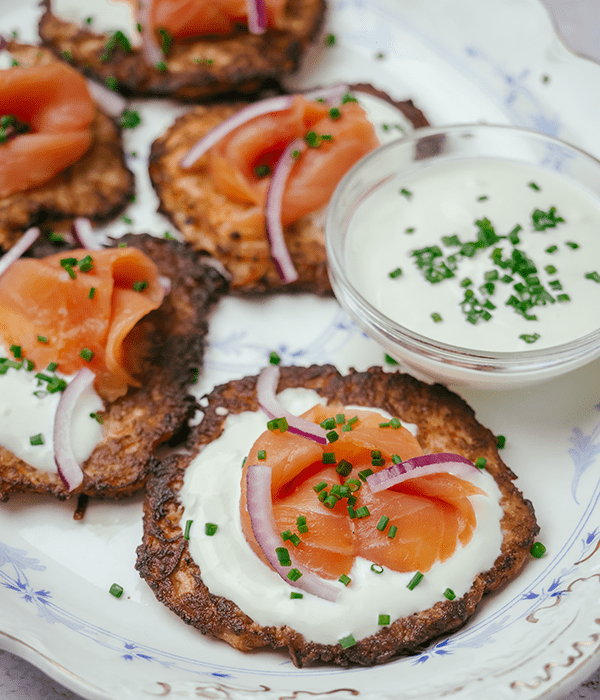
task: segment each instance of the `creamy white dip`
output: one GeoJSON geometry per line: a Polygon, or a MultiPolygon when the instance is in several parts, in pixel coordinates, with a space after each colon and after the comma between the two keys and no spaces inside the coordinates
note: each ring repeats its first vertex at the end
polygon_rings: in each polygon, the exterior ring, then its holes
{"type": "MultiPolygon", "coordinates": [[[[0,444],[29,465],[43,471],[53,472],[57,471],[54,459],[53,427],[61,392],[50,393],[45,390],[47,383],[34,378],[38,370],[49,375],[55,374],[69,383],[73,376],[57,373],[49,373],[39,367],[29,372],[24,366],[19,369],[9,368],[5,374],[0,374],[0,444]],[[42,435],[43,444],[31,444],[31,437],[42,435]]],[[[85,461],[102,438],[102,426],[89,414],[103,410],[103,402],[91,386],[83,393],[76,406],[71,427],[71,441],[75,456],[80,465],[85,461]]],[[[13,355],[0,344],[0,357],[13,359],[13,355]]]]}
{"type": "MultiPolygon", "coordinates": [[[[600,327],[600,283],[585,275],[600,273],[600,201],[559,175],[524,165],[492,159],[463,161],[420,169],[402,179],[392,179],[372,192],[358,207],[349,225],[346,247],[346,265],[350,281],[368,302],[392,320],[414,332],[448,344],[488,351],[515,351],[547,348],[577,339],[600,327]],[[525,254],[535,265],[539,282],[551,299],[524,312],[538,320],[527,319],[506,303],[512,295],[518,297],[514,285],[525,281],[520,275],[498,265],[491,256],[500,254],[503,261],[511,257],[515,249],[525,254]],[[426,253],[413,254],[437,246],[441,254],[433,259],[434,264],[445,263],[454,275],[432,284],[424,275],[426,253]],[[462,254],[462,245],[478,240],[479,228],[475,222],[488,219],[501,240],[477,249],[472,256],[462,254]],[[466,290],[471,290],[478,303],[495,306],[482,309],[491,316],[474,324],[466,319],[473,298],[463,306],[466,290]],[[535,230],[532,213],[538,210],[547,214],[554,206],[554,219],[565,219],[543,230],[535,230]],[[519,225],[516,243],[505,237],[519,225]]],[[[537,225],[545,224],[547,216],[540,217],[537,225]]]]}
{"type": "MultiPolygon", "coordinates": [[[[257,557],[248,544],[242,531],[239,509],[242,462],[255,440],[265,429],[267,418],[261,411],[228,416],[223,434],[198,455],[187,470],[180,496],[184,508],[181,523],[192,520],[189,545],[193,559],[201,569],[202,579],[212,593],[233,600],[244,612],[261,625],[289,625],[310,640],[332,645],[351,633],[357,640],[379,631],[379,614],[390,615],[391,620],[425,609],[442,600],[445,589],[450,587],[459,598],[470,588],[476,575],[490,568],[499,554],[502,538],[500,523],[502,511],[499,505],[500,493],[492,477],[484,470],[473,473],[473,482],[489,495],[471,497],[477,516],[477,528],[471,542],[445,563],[435,565],[414,590],[406,588],[414,573],[399,573],[386,570],[380,574],[372,572],[370,561],[358,558],[350,574],[352,581],[348,587],[339,582],[340,594],[335,604],[306,593],[302,599],[290,599],[291,587],[257,557]],[[215,523],[219,528],[213,536],[205,534],[205,523],[215,523]]],[[[278,397],[291,412],[301,413],[323,400],[314,392],[302,389],[287,389],[278,397]]]]}

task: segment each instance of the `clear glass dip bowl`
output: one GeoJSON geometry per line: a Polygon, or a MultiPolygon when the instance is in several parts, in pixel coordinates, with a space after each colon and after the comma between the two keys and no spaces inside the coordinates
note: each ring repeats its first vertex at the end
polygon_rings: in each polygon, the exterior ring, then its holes
{"type": "MultiPolygon", "coordinates": [[[[349,258],[349,230],[358,210],[377,200],[377,193],[391,182],[400,189],[404,179],[416,173],[426,175],[441,165],[447,168],[459,167],[466,160],[500,161],[535,166],[543,176],[543,171],[557,175],[585,190],[589,196],[598,200],[598,236],[600,236],[600,161],[580,150],[556,139],[530,131],[511,127],[480,124],[421,129],[413,135],[382,146],[371,153],[351,169],[339,184],[329,205],[325,227],[329,274],[333,290],[340,304],[361,329],[380,344],[385,351],[408,369],[448,384],[464,385],[486,389],[514,388],[535,384],[578,368],[600,356],[600,283],[589,279],[589,313],[595,316],[590,331],[578,338],[539,349],[527,344],[519,351],[503,351],[475,349],[433,339],[402,324],[402,317],[393,320],[365,299],[353,282],[350,267],[357,264],[355,236],[353,245],[354,263],[349,258]]],[[[361,227],[360,254],[367,258],[371,253],[374,231],[361,227]]],[[[589,268],[600,272],[600,259],[589,259],[589,268]]],[[[399,287],[398,307],[406,302],[399,287]]],[[[389,236],[398,234],[392,220],[389,236]]],[[[396,262],[390,261],[389,270],[396,262]]],[[[457,338],[463,334],[459,328],[457,338]]]]}

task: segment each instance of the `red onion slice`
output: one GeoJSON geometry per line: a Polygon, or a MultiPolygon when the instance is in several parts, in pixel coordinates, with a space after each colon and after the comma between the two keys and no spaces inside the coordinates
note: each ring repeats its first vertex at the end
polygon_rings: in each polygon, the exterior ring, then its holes
{"type": "Polygon", "coordinates": [[[312,440],[323,445],[327,444],[326,431],[319,425],[291,413],[279,402],[276,395],[279,376],[279,369],[278,365],[268,364],[261,372],[258,379],[256,388],[258,401],[261,408],[270,419],[285,417],[288,423],[290,432],[312,440]]]}
{"type": "Polygon", "coordinates": [[[74,220],[72,227],[72,232],[78,244],[85,249],[94,250],[98,250],[103,248],[102,244],[98,239],[93,230],[90,219],[79,217],[74,220]]]}
{"type": "Polygon", "coordinates": [[[248,29],[251,34],[261,34],[265,32],[266,28],[266,12],[264,0],[246,0],[246,5],[248,20],[248,29]]]}
{"type": "Polygon", "coordinates": [[[212,147],[233,130],[253,119],[264,114],[282,111],[291,107],[294,96],[287,95],[270,98],[248,105],[218,125],[196,143],[187,153],[180,162],[181,168],[189,168],[212,147]]]}
{"type": "Polygon", "coordinates": [[[423,455],[408,459],[398,464],[394,464],[383,470],[367,476],[367,482],[372,492],[378,492],[389,488],[406,480],[424,475],[452,471],[454,475],[468,477],[475,472],[479,471],[472,462],[460,455],[452,453],[440,453],[423,455]]]}
{"type": "Polygon", "coordinates": [[[27,230],[23,235],[0,259],[0,276],[4,273],[13,262],[20,258],[37,239],[40,235],[40,228],[34,227],[27,230]]]}
{"type": "Polygon", "coordinates": [[[120,94],[93,80],[87,79],[87,84],[88,90],[92,98],[101,110],[111,117],[116,118],[120,116],[127,106],[127,100],[120,94]]]}
{"type": "Polygon", "coordinates": [[[247,487],[247,507],[254,536],[270,564],[287,584],[324,599],[335,602],[341,589],[332,582],[322,579],[309,570],[297,565],[292,565],[303,574],[297,581],[291,581],[287,576],[291,568],[280,565],[276,552],[277,548],[283,546],[273,513],[271,493],[271,468],[265,465],[249,465],[247,469],[246,481],[247,487]]]}
{"type": "Polygon", "coordinates": [[[71,425],[74,410],[78,400],[83,393],[93,382],[96,376],[89,368],[82,368],[74,377],[62,394],[56,412],[53,435],[54,445],[54,456],[58,471],[60,477],[69,491],[73,491],[83,482],[83,473],[80,466],[75,458],[71,442],[71,425]]]}
{"type": "Polygon", "coordinates": [[[295,268],[285,241],[282,223],[282,201],[288,178],[299,154],[305,150],[305,142],[301,139],[296,139],[287,146],[278,161],[274,169],[268,190],[265,210],[267,229],[267,237],[269,242],[271,256],[281,280],[285,284],[293,282],[299,277],[295,268]]]}
{"type": "Polygon", "coordinates": [[[141,27],[142,47],[142,54],[148,66],[154,67],[164,59],[164,55],[157,40],[151,21],[153,0],[139,0],[138,20],[141,27]]]}

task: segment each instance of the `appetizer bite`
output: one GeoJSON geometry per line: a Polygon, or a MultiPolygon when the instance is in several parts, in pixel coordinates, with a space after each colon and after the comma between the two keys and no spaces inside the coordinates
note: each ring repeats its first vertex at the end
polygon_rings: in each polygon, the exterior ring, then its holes
{"type": "Polygon", "coordinates": [[[8,250],[29,227],[82,217],[98,222],[104,222],[115,216],[127,206],[134,192],[134,179],[124,160],[120,127],[93,98],[84,79],[75,69],[56,59],[51,52],[39,47],[9,42],[6,47],[13,58],[14,66],[0,71],[0,248],[8,250]]]}
{"type": "Polygon", "coordinates": [[[435,639],[460,627],[473,613],[485,594],[497,589],[518,574],[539,531],[532,505],[513,484],[515,476],[499,456],[496,437],[479,423],[464,401],[440,385],[427,385],[407,375],[374,369],[342,376],[332,366],[302,368],[270,366],[259,375],[218,386],[206,399],[202,421],[192,430],[186,452],[171,456],[158,466],[147,484],[143,541],[137,552],[137,568],[159,599],[186,622],[242,651],[265,648],[286,650],[297,667],[310,662],[373,665],[418,652],[435,639]]]}
{"type": "Polygon", "coordinates": [[[76,0],[43,0],[44,11],[39,26],[40,37],[45,45],[89,75],[127,94],[167,96],[185,99],[203,99],[229,92],[252,93],[271,81],[278,81],[295,70],[321,26],[325,11],[324,0],[184,0],[142,0],[136,10],[136,4],[127,0],[96,0],[92,6],[76,0]]]}
{"type": "Polygon", "coordinates": [[[160,200],[160,211],[168,217],[195,249],[205,251],[221,261],[232,276],[232,292],[303,291],[327,294],[331,291],[327,275],[324,236],[324,212],[337,183],[358,160],[380,144],[376,129],[360,99],[361,94],[383,104],[411,128],[427,125],[426,119],[411,101],[391,102],[390,98],[366,85],[351,87],[341,85],[299,94],[278,96],[247,105],[218,104],[198,107],[181,117],[153,144],[150,159],[150,177],[160,200]]]}
{"type": "Polygon", "coordinates": [[[112,247],[99,250],[75,249],[38,259],[21,257],[0,272],[0,390],[3,420],[0,426],[0,501],[15,491],[48,492],[62,499],[81,494],[106,498],[126,496],[143,486],[158,446],[174,437],[193,413],[196,402],[187,390],[201,372],[208,315],[213,305],[226,290],[225,280],[181,243],[145,235],[127,235],[112,247]]]}

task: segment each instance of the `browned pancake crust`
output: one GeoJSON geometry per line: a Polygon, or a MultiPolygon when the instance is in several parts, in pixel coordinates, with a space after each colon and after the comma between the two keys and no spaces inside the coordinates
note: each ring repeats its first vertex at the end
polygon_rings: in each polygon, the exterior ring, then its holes
{"type": "Polygon", "coordinates": [[[68,55],[71,63],[103,83],[109,78],[115,78],[124,94],[166,96],[195,100],[208,98],[234,91],[247,94],[256,91],[270,81],[278,81],[295,70],[309,45],[320,29],[325,14],[325,0],[288,0],[282,30],[270,29],[258,36],[242,31],[223,38],[209,37],[189,43],[174,44],[165,60],[166,70],[160,70],[146,63],[140,50],[136,49],[127,52],[117,48],[106,61],[102,59],[109,37],[62,20],[51,13],[51,0],[42,0],[44,11],[40,21],[39,31],[42,41],[60,57],[68,55]]]}
{"type": "MultiPolygon", "coordinates": [[[[9,249],[28,227],[78,217],[84,217],[101,223],[116,215],[128,205],[134,193],[134,177],[125,164],[120,128],[114,120],[99,110],[91,127],[95,137],[92,147],[82,158],[41,186],[0,199],[0,249],[9,249]]],[[[10,41],[6,47],[23,66],[45,65],[57,60],[50,51],[34,46],[21,45],[10,41]]]]}
{"type": "MultiPolygon", "coordinates": [[[[298,280],[284,286],[270,257],[270,248],[265,233],[244,226],[241,220],[250,207],[246,204],[230,201],[215,189],[206,167],[206,159],[200,159],[193,169],[183,170],[178,163],[195,143],[215,127],[243,106],[220,104],[199,107],[177,119],[167,132],[153,143],[149,163],[150,178],[160,200],[159,211],[165,215],[195,249],[205,251],[221,261],[232,276],[231,292],[252,294],[273,291],[297,292],[306,291],[322,295],[332,293],[327,272],[323,219],[322,215],[308,216],[286,227],[284,233],[287,246],[298,274],[298,280]]],[[[409,100],[394,103],[417,129],[428,124],[424,114],[409,100]]],[[[355,88],[389,99],[385,94],[366,85],[356,85],[355,88]]]]}
{"type": "Polygon", "coordinates": [[[144,513],[144,536],[137,552],[137,569],[153,590],[157,598],[187,622],[206,634],[211,634],[244,651],[264,647],[287,649],[295,666],[321,661],[344,665],[356,664],[373,665],[385,662],[397,656],[417,653],[434,639],[461,626],[475,610],[483,595],[496,589],[517,574],[526,559],[538,529],[532,505],[512,483],[515,476],[499,457],[495,435],[478,423],[472,410],[463,400],[440,385],[429,386],[405,374],[383,372],[380,368],[342,376],[331,366],[314,366],[309,368],[283,368],[278,390],[299,386],[313,389],[323,396],[346,405],[366,405],[380,408],[418,426],[418,439],[426,453],[457,452],[473,461],[480,456],[487,459],[486,467],[497,483],[501,493],[503,543],[493,568],[478,575],[469,591],[461,599],[439,601],[432,608],[395,621],[388,627],[348,648],[311,642],[289,627],[262,627],[245,614],[230,600],[211,594],[203,582],[200,568],[192,559],[180,526],[182,507],[178,498],[187,466],[198,451],[221,434],[226,418],[223,414],[258,409],[255,388],[257,378],[248,378],[219,386],[209,397],[204,419],[191,436],[191,454],[175,455],[158,465],[148,484],[144,513]]]}
{"type": "Polygon", "coordinates": [[[0,500],[5,500],[11,492],[22,491],[48,492],[62,499],[83,493],[93,497],[115,498],[129,495],[144,485],[157,446],[169,440],[179,431],[195,410],[195,400],[188,393],[189,386],[202,368],[205,340],[208,329],[207,317],[214,304],[226,290],[226,283],[211,265],[204,265],[195,253],[179,242],[154,238],[148,235],[131,235],[119,240],[143,251],[158,264],[159,274],[171,279],[171,291],[159,309],[153,312],[142,321],[148,328],[152,348],[143,373],[143,388],[130,388],[126,395],[105,407],[103,439],[83,466],[84,478],[82,485],[73,492],[68,492],[58,475],[41,471],[31,467],[0,445],[0,500]]]}

